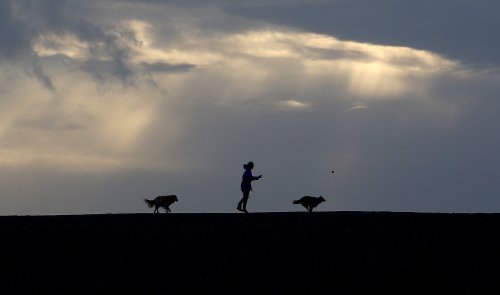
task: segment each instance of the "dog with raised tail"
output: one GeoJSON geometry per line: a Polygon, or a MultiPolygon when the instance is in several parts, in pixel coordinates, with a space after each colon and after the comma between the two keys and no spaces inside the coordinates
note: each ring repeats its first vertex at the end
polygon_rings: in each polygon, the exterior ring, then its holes
{"type": "Polygon", "coordinates": [[[170,213],[171,211],[169,206],[178,201],[178,199],[176,195],[165,195],[163,196],[158,196],[152,200],[145,199],[145,201],[149,208],[155,207],[154,213],[159,213],[159,208],[162,207],[167,211],[164,213],[170,213]]]}
{"type": "Polygon", "coordinates": [[[322,196],[318,197],[308,196],[304,196],[298,200],[296,200],[292,203],[295,204],[299,204],[305,207],[308,211],[308,212],[312,212],[313,208],[317,207],[319,204],[326,201],[322,196]]]}

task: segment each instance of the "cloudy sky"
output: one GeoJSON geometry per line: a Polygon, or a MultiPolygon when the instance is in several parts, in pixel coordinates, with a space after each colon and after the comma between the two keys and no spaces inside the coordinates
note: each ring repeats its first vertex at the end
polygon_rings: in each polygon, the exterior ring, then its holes
{"type": "Polygon", "coordinates": [[[244,162],[255,161],[254,173],[264,177],[256,183],[248,205],[249,211],[303,211],[291,202],[303,195],[324,196],[327,200],[319,209],[324,211],[351,210],[439,212],[498,212],[500,208],[500,115],[500,38],[499,2],[495,0],[432,0],[410,1],[388,0],[241,0],[151,0],[147,1],[119,0],[0,0],[0,215],[152,212],[142,200],[162,194],[177,194],[180,201],[171,207],[173,212],[234,212],[241,195],[239,188],[244,162]]]}

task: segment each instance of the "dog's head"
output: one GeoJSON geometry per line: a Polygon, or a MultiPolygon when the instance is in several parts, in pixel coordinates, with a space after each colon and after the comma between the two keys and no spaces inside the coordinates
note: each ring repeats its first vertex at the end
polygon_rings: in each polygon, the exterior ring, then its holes
{"type": "Polygon", "coordinates": [[[320,196],[318,199],[319,202],[321,203],[327,201],[322,197],[324,196],[320,196]]]}
{"type": "Polygon", "coordinates": [[[178,199],[176,195],[172,195],[172,198],[173,202],[177,202],[178,200],[178,199]]]}

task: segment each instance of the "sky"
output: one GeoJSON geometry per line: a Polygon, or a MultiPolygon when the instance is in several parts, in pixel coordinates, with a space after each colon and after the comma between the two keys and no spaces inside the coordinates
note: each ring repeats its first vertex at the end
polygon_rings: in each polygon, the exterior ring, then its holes
{"type": "Polygon", "coordinates": [[[305,195],[322,196],[327,200],[316,209],[322,211],[500,212],[500,135],[500,76],[499,1],[435,0],[408,1],[390,0],[244,0],[240,1],[212,0],[107,0],[0,0],[0,215],[30,215],[128,213],[152,212],[142,200],[160,195],[176,194],[180,201],[170,207],[174,213],[234,212],[241,197],[240,184],[244,163],[254,161],[254,175],[264,175],[253,187],[247,209],[252,212],[305,211],[291,202],[305,195]]]}

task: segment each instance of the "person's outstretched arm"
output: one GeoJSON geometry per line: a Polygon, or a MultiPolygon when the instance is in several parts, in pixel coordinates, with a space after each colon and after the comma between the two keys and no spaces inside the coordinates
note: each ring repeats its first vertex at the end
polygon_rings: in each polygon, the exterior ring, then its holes
{"type": "Polygon", "coordinates": [[[257,180],[261,178],[263,176],[261,175],[257,176],[252,176],[252,180],[257,180]]]}

